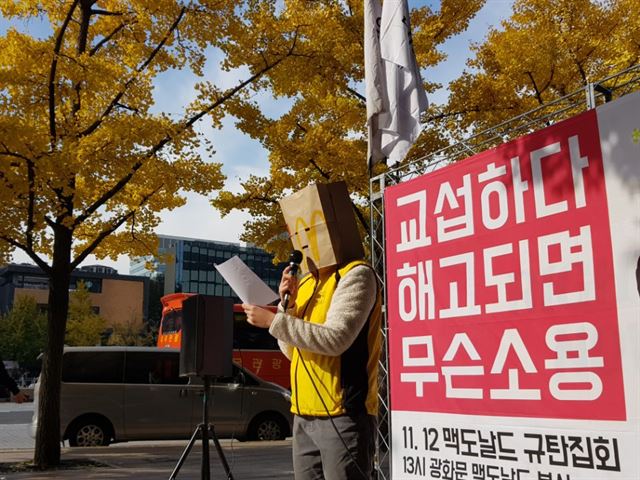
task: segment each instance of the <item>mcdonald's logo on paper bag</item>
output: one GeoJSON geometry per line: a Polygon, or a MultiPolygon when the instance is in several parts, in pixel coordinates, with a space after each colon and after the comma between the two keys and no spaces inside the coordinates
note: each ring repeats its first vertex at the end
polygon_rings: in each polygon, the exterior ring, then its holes
{"type": "Polygon", "coordinates": [[[319,269],[343,263],[364,257],[364,251],[345,181],[326,184],[312,184],[281,200],[280,204],[294,249],[300,250],[304,256],[301,266],[302,273],[307,273],[311,268],[319,269]]]}

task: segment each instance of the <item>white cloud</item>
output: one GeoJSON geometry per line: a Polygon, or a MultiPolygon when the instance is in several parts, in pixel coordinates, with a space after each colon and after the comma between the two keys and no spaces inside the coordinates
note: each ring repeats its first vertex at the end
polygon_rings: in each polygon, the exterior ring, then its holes
{"type": "Polygon", "coordinates": [[[511,15],[513,0],[488,0],[469,24],[467,30],[445,41],[439,49],[447,54],[447,58],[437,66],[422,70],[423,78],[428,81],[434,81],[442,84],[441,88],[429,96],[429,102],[440,104],[446,103],[448,99],[448,83],[458,77],[466,67],[466,62],[472,53],[470,48],[472,43],[478,43],[485,39],[491,27],[499,27],[501,21],[507,18],[511,15]]]}
{"type": "MultiPolygon", "coordinates": [[[[221,163],[228,178],[226,189],[233,192],[239,192],[241,182],[251,174],[264,175],[268,173],[268,152],[256,141],[239,131],[235,125],[236,119],[226,118],[222,130],[214,130],[206,118],[196,127],[212,141],[216,152],[209,160],[221,163]]],[[[247,214],[240,212],[231,213],[223,219],[211,206],[207,198],[196,194],[187,194],[187,204],[181,208],[161,213],[162,221],[157,232],[163,234],[232,242],[238,242],[244,224],[249,218],[247,214]]],[[[442,83],[444,87],[429,97],[431,102],[444,103],[448,97],[447,84],[463,71],[471,42],[480,42],[486,35],[490,26],[497,26],[501,20],[510,16],[512,0],[489,0],[470,24],[468,30],[449,40],[441,47],[448,55],[448,59],[437,66],[423,71],[424,78],[442,83]]],[[[219,69],[221,54],[218,49],[210,49],[203,79],[196,77],[187,71],[172,71],[163,73],[156,79],[154,96],[156,101],[153,111],[181,115],[184,107],[196,97],[195,84],[200,81],[207,80],[222,88],[232,87],[249,76],[249,71],[244,68],[225,73],[219,69]]],[[[292,101],[288,99],[275,100],[267,92],[258,92],[253,98],[268,117],[275,118],[286,112],[292,101]]],[[[120,273],[128,273],[128,257],[122,255],[116,262],[106,260],[98,262],[116,267],[120,273]]],[[[31,261],[23,254],[16,254],[14,261],[31,261]]],[[[90,257],[84,264],[98,263],[94,258],[90,257]]],[[[426,2],[438,9],[437,2],[426,2]]],[[[410,2],[412,7],[425,2],[410,2]]],[[[4,26],[0,22],[0,33],[4,26]]]]}
{"type": "Polygon", "coordinates": [[[207,198],[199,194],[187,193],[187,204],[170,212],[164,212],[160,215],[163,220],[158,229],[158,234],[181,236],[201,239],[231,242],[239,242],[239,237],[244,222],[248,220],[249,216],[241,212],[233,212],[223,218],[210,204],[207,198]]]}
{"type": "MultiPolygon", "coordinates": [[[[269,169],[268,160],[268,152],[256,141],[245,135],[235,127],[235,119],[228,118],[223,121],[223,128],[215,131],[210,125],[204,123],[199,127],[213,142],[216,153],[211,160],[223,163],[223,171],[228,177],[226,189],[238,193],[240,183],[251,174],[266,175],[269,169]]],[[[215,240],[237,242],[243,228],[243,223],[249,219],[247,214],[235,212],[222,219],[212,208],[205,198],[197,195],[189,195],[187,204],[181,208],[162,215],[163,221],[158,229],[159,233],[215,240]]],[[[496,25],[510,14],[512,1],[489,0],[470,23],[467,31],[445,42],[442,49],[449,54],[447,61],[426,72],[429,79],[441,82],[445,86],[430,100],[436,102],[446,101],[448,82],[457,77],[463,70],[470,51],[469,47],[472,42],[479,42],[485,37],[491,25],[496,25]]],[[[231,72],[221,72],[218,67],[220,59],[218,51],[207,63],[205,76],[213,82],[223,87],[230,87],[245,78],[248,72],[242,68],[231,72]]],[[[265,114],[274,118],[286,112],[292,100],[275,100],[264,91],[254,95],[254,100],[259,104],[265,114]]]]}

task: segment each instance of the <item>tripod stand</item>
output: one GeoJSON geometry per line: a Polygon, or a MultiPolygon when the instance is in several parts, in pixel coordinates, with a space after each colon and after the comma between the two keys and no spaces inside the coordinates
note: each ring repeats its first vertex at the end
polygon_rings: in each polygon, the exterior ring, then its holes
{"type": "Polygon", "coordinates": [[[227,480],[233,480],[233,476],[229,467],[218,439],[213,425],[209,423],[208,410],[208,398],[212,379],[208,376],[203,377],[204,383],[203,408],[202,421],[196,428],[168,480],[175,480],[178,473],[196,441],[198,434],[201,433],[202,445],[201,480],[210,480],[209,443],[209,439],[211,436],[217,451],[218,455],[227,475],[227,480]]]}

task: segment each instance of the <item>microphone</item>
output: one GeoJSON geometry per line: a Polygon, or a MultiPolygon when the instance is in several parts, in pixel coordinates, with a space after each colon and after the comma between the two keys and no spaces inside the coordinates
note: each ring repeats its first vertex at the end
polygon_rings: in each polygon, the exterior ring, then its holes
{"type": "MultiPolygon", "coordinates": [[[[303,259],[303,255],[301,251],[297,250],[293,250],[290,255],[289,258],[290,274],[293,276],[297,275],[298,270],[301,263],[303,259]]],[[[290,299],[290,292],[286,291],[284,295],[283,306],[285,313],[287,309],[290,299]]]]}

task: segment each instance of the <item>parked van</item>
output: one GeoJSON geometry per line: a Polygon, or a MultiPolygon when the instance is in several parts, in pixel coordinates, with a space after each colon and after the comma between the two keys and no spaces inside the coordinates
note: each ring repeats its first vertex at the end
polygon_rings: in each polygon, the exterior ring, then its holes
{"type": "MultiPolygon", "coordinates": [[[[198,424],[202,422],[204,388],[200,378],[179,376],[179,350],[153,347],[65,347],[63,357],[60,416],[61,420],[61,439],[68,440],[71,446],[95,446],[124,441],[190,438],[198,424]]],[[[219,438],[235,437],[239,439],[262,440],[283,439],[291,433],[290,392],[278,385],[264,381],[234,363],[232,377],[214,379],[209,395],[209,420],[219,438]]],[[[30,434],[35,437],[38,419],[39,381],[34,392],[35,402],[30,434]]]]}

